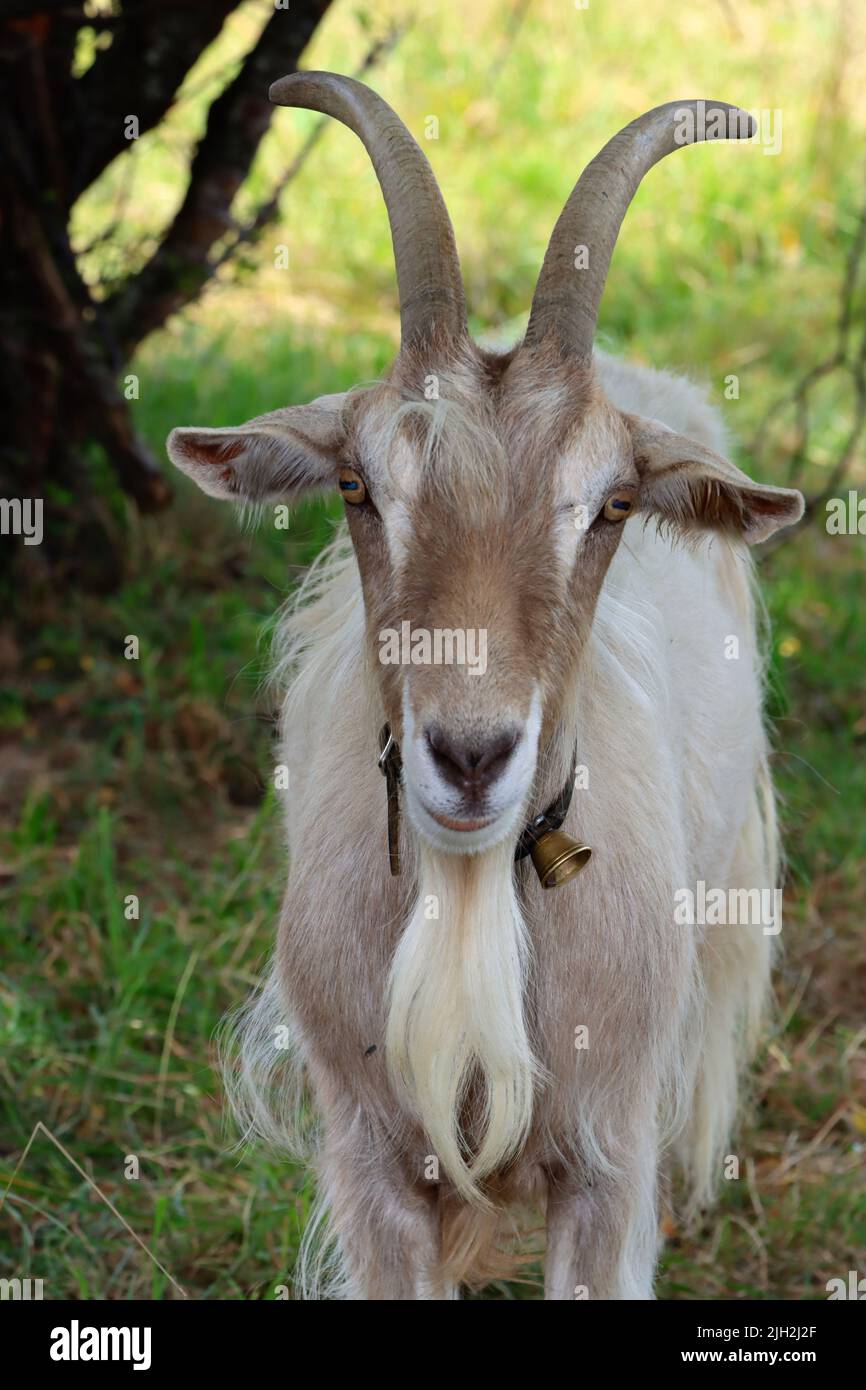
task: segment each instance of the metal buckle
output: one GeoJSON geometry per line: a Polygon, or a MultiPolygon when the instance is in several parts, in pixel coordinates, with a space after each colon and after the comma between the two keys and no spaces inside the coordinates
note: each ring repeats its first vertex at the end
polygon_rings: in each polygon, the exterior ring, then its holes
{"type": "Polygon", "coordinates": [[[387,737],[381,752],[377,760],[377,764],[384,775],[387,775],[387,763],[396,745],[396,741],[390,727],[386,725],[380,733],[380,739],[384,736],[387,729],[387,737]]]}

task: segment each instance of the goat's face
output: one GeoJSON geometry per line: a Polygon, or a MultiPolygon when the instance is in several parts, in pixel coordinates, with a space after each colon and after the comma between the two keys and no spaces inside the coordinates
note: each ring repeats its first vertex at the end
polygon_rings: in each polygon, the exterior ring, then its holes
{"type": "MultiPolygon", "coordinates": [[[[563,210],[545,257],[523,346],[496,358],[470,344],[462,284],[450,221],[431,170],[411,136],[379,97],[350,78],[299,72],[273,85],[274,100],[329,112],[358,132],[371,154],[390,214],[400,294],[403,347],[387,380],[374,388],[275,412],[233,430],[176,429],[168,442],[172,460],[211,494],[259,503],[286,500],[306,488],[341,488],[363,586],[370,657],[379,682],[382,711],[401,743],[407,808],[420,834],[446,850],[479,851],[515,829],[530,793],[540,747],[555,728],[589,629],[603,579],[632,512],[655,512],[679,527],[720,528],[754,542],[801,515],[800,494],[759,485],[704,446],[651,421],[623,415],[606,400],[595,382],[590,354],[598,306],[619,223],[643,171],[684,142],[678,117],[701,103],[669,103],[628,126],[586,170],[563,210]],[[575,246],[588,254],[579,271],[575,246]]],[[[694,129],[690,140],[750,134],[748,114],[717,104],[729,126],[694,129]]]]}
{"type": "Polygon", "coordinates": [[[555,728],[607,567],[615,550],[638,482],[629,432],[621,416],[600,395],[586,369],[464,350],[458,359],[437,363],[412,355],[399,361],[388,384],[356,398],[347,409],[346,512],[363,584],[370,660],[378,676],[383,709],[401,745],[406,809],[419,832],[443,849],[482,849],[513,830],[521,820],[533,780],[540,741],[555,728]],[[622,510],[604,509],[610,498],[618,499],[622,510]]]}

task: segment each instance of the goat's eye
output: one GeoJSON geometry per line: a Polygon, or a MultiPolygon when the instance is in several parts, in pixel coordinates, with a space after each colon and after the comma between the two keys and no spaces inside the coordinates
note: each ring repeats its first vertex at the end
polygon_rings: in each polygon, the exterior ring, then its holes
{"type": "Polygon", "coordinates": [[[603,515],[608,522],[618,523],[624,521],[633,509],[635,494],[632,490],[622,489],[612,494],[607,500],[603,509],[603,515]]]}
{"type": "Polygon", "coordinates": [[[359,474],[351,468],[342,468],[339,473],[339,488],[346,504],[358,505],[364,502],[367,495],[365,483],[359,474]]]}

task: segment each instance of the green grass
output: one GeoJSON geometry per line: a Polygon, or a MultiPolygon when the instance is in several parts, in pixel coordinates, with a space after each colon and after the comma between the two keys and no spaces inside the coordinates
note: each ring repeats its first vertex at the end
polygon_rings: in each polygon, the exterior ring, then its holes
{"type": "MultiPolygon", "coordinates": [[[[73,1156],[176,1281],[197,1298],[269,1297],[289,1279],[312,1193],[309,1178],[260,1153],[234,1156],[225,1132],[211,1037],[223,1013],[251,990],[271,945],[284,865],[269,785],[271,710],[258,688],[267,660],[261,630],[328,534],[334,507],[301,507],[288,532],[248,531],[178,478],[176,508],[158,521],[131,520],[127,583],[112,597],[70,594],[45,599],[37,626],[0,646],[4,845],[0,858],[0,912],[5,925],[0,994],[1,1189],[40,1120],[73,1156]],[[127,635],[139,637],[139,661],[122,656],[127,635]],[[141,901],[138,921],[123,915],[130,893],[141,901]],[[128,1157],[139,1159],[138,1180],[123,1176],[128,1157]]],[[[425,144],[453,210],[476,327],[520,326],[552,223],[580,167],[619,124],[657,101],[703,92],[784,113],[783,153],[709,147],[678,154],[650,174],[625,223],[604,303],[601,327],[609,343],[640,359],[701,373],[720,400],[726,375],[740,376],[740,399],[723,404],[734,435],[748,445],[768,402],[832,346],[834,296],[855,221],[866,119],[864,16],[831,8],[769,1],[742,13],[719,3],[671,15],[657,0],[628,10],[592,3],[586,11],[536,0],[490,88],[490,68],[503,53],[503,9],[487,0],[469,10],[448,4],[419,17],[376,81],[420,136],[428,115],[439,117],[439,139],[425,144]]],[[[778,1019],[756,1072],[753,1110],[737,1147],[743,1170],[697,1233],[668,1222],[660,1295],[669,1298],[823,1298],[826,1279],[863,1266],[866,1238],[863,894],[866,857],[861,540],[812,528],[762,565],[774,633],[771,694],[789,863],[785,955],[777,977],[778,1019]]],[[[397,343],[396,303],[387,224],[372,174],[354,136],[334,128],[287,193],[283,222],[261,241],[244,276],[221,276],[195,308],[143,348],[135,423],[157,451],[173,424],[225,424],[377,376],[397,343]],[[273,269],[274,246],[290,245],[290,271],[273,269]]],[[[38,1134],[0,1217],[0,1274],[44,1277],[47,1297],[175,1297],[173,1288],[46,1136],[38,1134]]],[[[139,167],[119,242],[99,260],[100,274],[142,254],[182,193],[181,151],[203,124],[201,96],[248,39],[264,7],[252,4],[201,63],[172,122],[133,151],[139,167]]],[[[308,54],[309,65],[351,70],[364,43],[355,13],[337,3],[308,54]]],[[[816,487],[850,403],[832,381],[819,401],[808,479],[816,487]]],[[[310,117],[280,111],[251,181],[258,191],[293,152],[310,117]]],[[[113,216],[123,172],[121,161],[90,195],[78,214],[83,245],[113,216]]],[[[763,463],[767,481],[786,479],[784,431],[763,463]]],[[[486,1298],[537,1297],[533,1283],[487,1289],[486,1298]]]]}
{"type": "MultiPolygon", "coordinates": [[[[302,1180],[288,1181],[285,1168],[256,1158],[240,1167],[226,1150],[218,1090],[208,1056],[208,1040],[221,1013],[249,987],[252,969],[265,950],[279,895],[278,865],[269,853],[270,802],[245,821],[242,836],[225,826],[218,865],[202,872],[178,863],[170,893],[152,855],[117,852],[123,836],[118,817],[105,808],[96,810],[65,873],[50,869],[54,846],[39,802],[29,807],[19,835],[21,917],[6,976],[31,968],[34,949],[42,959],[39,976],[14,1005],[3,1055],[15,1049],[17,1103],[9,1117],[8,1143],[21,1150],[37,1116],[76,1157],[179,1284],[201,1297],[273,1297],[273,1286],[289,1275],[306,1198],[302,1180]],[[131,891],[140,895],[140,921],[126,921],[123,901],[131,891]],[[140,1177],[130,1181],[124,1175],[129,1156],[138,1158],[140,1177]]],[[[47,1138],[38,1136],[10,1206],[13,1265],[45,1269],[47,1297],[163,1297],[163,1278],[47,1138]]]]}

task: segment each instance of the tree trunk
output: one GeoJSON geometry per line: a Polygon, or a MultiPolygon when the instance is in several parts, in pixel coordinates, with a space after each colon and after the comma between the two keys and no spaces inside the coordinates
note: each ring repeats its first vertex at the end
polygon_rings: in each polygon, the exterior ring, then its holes
{"type": "Polygon", "coordinates": [[[21,537],[6,535],[0,546],[0,582],[35,583],[71,579],[101,587],[115,584],[120,576],[122,508],[93,483],[94,444],[107,451],[125,488],[146,511],[166,504],[171,494],[155,460],[135,435],[117,379],[119,363],[104,332],[101,314],[78,274],[68,235],[69,206],[65,197],[66,168],[55,110],[66,80],[78,21],[41,16],[0,26],[0,297],[2,324],[0,338],[3,426],[0,436],[0,485],[4,497],[42,500],[44,537],[40,546],[25,546],[21,537]]]}
{"type": "Polygon", "coordinates": [[[31,588],[70,582],[96,588],[113,588],[122,576],[127,496],[144,512],[158,509],[170,502],[171,490],[155,458],[135,433],[121,384],[126,361],[140,341],[197,294],[212,272],[210,252],[231,225],[231,206],[270,119],[268,82],[293,70],[330,0],[301,0],[272,14],[240,69],[214,104],[192,163],[189,187],[177,217],[150,262],[102,303],[81,280],[68,234],[73,203],[112,159],[130,148],[123,132],[127,115],[137,115],[141,133],[161,121],[187,71],[240,0],[125,0],[120,10],[102,18],[85,17],[83,0],[23,0],[6,8],[0,33],[0,498],[42,499],[44,540],[26,547],[21,536],[0,535],[0,595],[13,584],[31,588]],[[112,41],[82,78],[71,71],[79,31],[83,23],[110,29],[112,41]]]}

